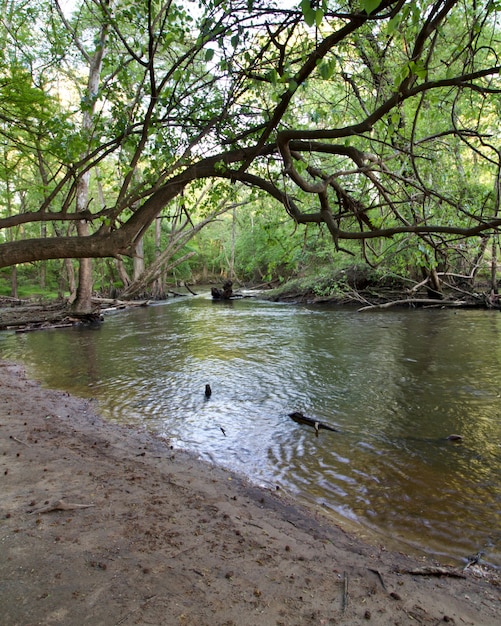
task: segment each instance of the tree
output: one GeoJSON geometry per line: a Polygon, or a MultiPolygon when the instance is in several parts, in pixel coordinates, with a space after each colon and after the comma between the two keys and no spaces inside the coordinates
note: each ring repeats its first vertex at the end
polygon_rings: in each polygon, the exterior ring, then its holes
{"type": "MultiPolygon", "coordinates": [[[[279,8],[270,0],[230,0],[202,2],[197,18],[187,4],[118,1],[113,13],[105,0],[92,0],[90,13],[96,33],[108,29],[108,45],[92,138],[75,132],[70,138],[71,150],[57,154],[59,168],[50,181],[50,192],[44,201],[24,212],[0,217],[0,229],[10,229],[19,224],[87,220],[92,234],[24,238],[0,243],[0,268],[39,259],[101,257],[134,254],[136,244],[163,209],[174,199],[205,179],[226,179],[236,185],[257,188],[275,200],[297,224],[325,224],[337,250],[343,251],[349,241],[369,246],[376,240],[390,239],[402,246],[417,238],[434,252],[461,241],[497,232],[501,224],[495,192],[500,164],[499,142],[500,84],[498,2],[491,0],[469,4],[454,0],[382,0],[301,2],[300,7],[279,8]],[[69,210],[80,181],[97,165],[112,164],[115,174],[107,189],[107,208],[94,210],[90,204],[80,213],[69,210]],[[471,203],[466,200],[469,189],[480,182],[481,188],[471,203]],[[468,175],[458,170],[459,161],[468,175]]],[[[69,63],[73,50],[71,40],[63,45],[58,37],[59,51],[69,63]]],[[[49,150],[54,138],[47,136],[45,150],[49,150]]],[[[80,18],[77,12],[73,18],[76,29],[80,18]]]]}
{"type": "MultiPolygon", "coordinates": [[[[94,36],[92,45],[93,49],[90,53],[78,34],[67,21],[58,1],[55,0],[55,6],[63,24],[67,29],[88,68],[88,77],[81,103],[82,118],[81,123],[81,132],[82,136],[92,137],[96,127],[94,120],[98,98],[101,76],[110,26],[109,18],[113,11],[113,4],[111,0],[104,0],[100,7],[105,13],[104,19],[99,21],[99,27],[94,36]]],[[[80,258],[78,288],[73,306],[75,312],[85,314],[91,312],[92,281],[92,258],[80,258]]],[[[83,214],[88,210],[89,194],[90,169],[86,169],[77,179],[75,194],[75,212],[83,214]]],[[[85,218],[76,222],[76,229],[78,237],[88,237],[90,233],[88,222],[85,218]]],[[[81,160],[85,160],[88,156],[92,143],[88,142],[81,156],[81,160]]]]}

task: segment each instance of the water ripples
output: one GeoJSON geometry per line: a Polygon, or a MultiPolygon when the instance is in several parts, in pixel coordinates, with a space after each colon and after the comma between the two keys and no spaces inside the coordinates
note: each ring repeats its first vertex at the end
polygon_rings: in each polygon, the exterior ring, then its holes
{"type": "Polygon", "coordinates": [[[99,399],[101,411],[111,420],[144,425],[167,436],[175,446],[191,449],[206,459],[241,472],[262,485],[277,485],[346,518],[431,552],[461,559],[483,548],[489,561],[501,566],[501,533],[491,529],[501,527],[501,416],[499,393],[501,382],[501,316],[484,312],[385,312],[363,315],[350,311],[315,307],[300,307],[245,300],[218,304],[203,296],[132,311],[108,318],[98,333],[69,330],[20,336],[4,333],[0,338],[1,356],[25,360],[37,378],[45,377],[46,384],[99,399]],[[287,414],[297,409],[339,428],[340,433],[321,431],[319,437],[308,427],[294,423],[287,414]],[[456,431],[464,436],[463,444],[453,445],[445,438],[456,431]],[[213,395],[207,400],[204,395],[205,384],[211,384],[213,395]]]}

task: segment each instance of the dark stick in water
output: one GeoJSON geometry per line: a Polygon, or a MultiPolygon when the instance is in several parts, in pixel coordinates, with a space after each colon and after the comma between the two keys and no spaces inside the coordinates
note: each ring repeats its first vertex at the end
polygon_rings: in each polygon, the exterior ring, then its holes
{"type": "Polygon", "coordinates": [[[320,429],[322,429],[334,432],[340,432],[340,431],[318,420],[305,416],[302,412],[296,411],[289,414],[289,417],[298,423],[307,425],[313,427],[317,436],[320,429]]]}

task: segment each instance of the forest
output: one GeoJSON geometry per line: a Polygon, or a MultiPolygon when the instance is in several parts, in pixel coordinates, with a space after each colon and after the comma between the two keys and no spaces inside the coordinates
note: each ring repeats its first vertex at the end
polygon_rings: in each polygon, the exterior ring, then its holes
{"type": "Polygon", "coordinates": [[[337,287],[333,277],[351,272],[375,280],[394,280],[413,289],[423,286],[439,299],[445,286],[459,294],[484,289],[497,299],[501,185],[500,0],[170,0],[2,0],[0,64],[0,295],[15,298],[36,294],[64,297],[75,313],[91,312],[93,296],[161,299],[174,284],[231,280],[240,285],[279,285],[297,277],[313,280],[319,296],[337,287]]]}

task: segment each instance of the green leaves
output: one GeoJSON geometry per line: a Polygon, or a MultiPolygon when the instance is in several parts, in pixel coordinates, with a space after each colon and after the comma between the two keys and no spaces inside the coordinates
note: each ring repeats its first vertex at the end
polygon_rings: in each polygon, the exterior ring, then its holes
{"type": "Polygon", "coordinates": [[[313,8],[312,4],[310,0],[301,0],[300,7],[306,24],[311,27],[315,25],[320,26],[324,16],[324,11],[320,8],[313,8]]]}
{"type": "Polygon", "coordinates": [[[427,74],[427,69],[424,61],[420,59],[421,60],[415,61],[417,62],[411,61],[409,64],[410,71],[418,77],[418,78],[425,79],[427,74]]]}
{"type": "Polygon", "coordinates": [[[411,75],[414,75],[421,79],[425,79],[427,75],[427,67],[422,59],[415,61],[411,61],[402,66],[396,73],[394,83],[395,87],[397,87],[407,78],[411,75]]]}
{"type": "Polygon", "coordinates": [[[361,5],[362,3],[362,7],[366,12],[369,15],[375,11],[379,6],[380,5],[382,0],[362,0],[361,5]]]}
{"type": "Polygon", "coordinates": [[[329,60],[322,60],[318,65],[318,70],[321,77],[325,80],[329,80],[333,75],[335,71],[336,67],[336,59],[334,58],[329,60]]]}

